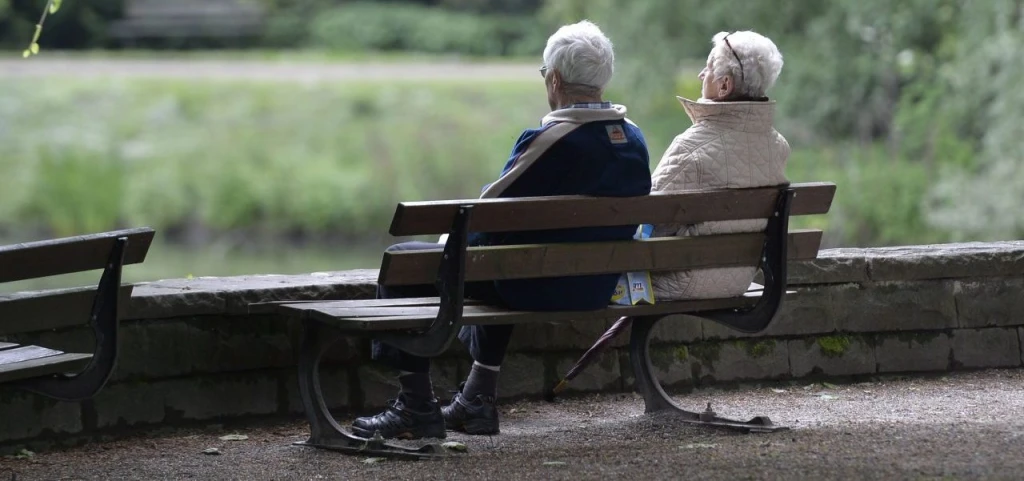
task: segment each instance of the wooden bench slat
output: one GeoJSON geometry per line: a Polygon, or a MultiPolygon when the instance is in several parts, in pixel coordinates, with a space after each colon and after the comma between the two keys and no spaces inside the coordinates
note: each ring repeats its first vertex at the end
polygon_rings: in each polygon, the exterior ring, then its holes
{"type": "Polygon", "coordinates": [[[13,348],[18,346],[18,344],[12,343],[0,342],[0,351],[1,351],[13,348]]]}
{"type": "Polygon", "coordinates": [[[104,268],[116,238],[121,237],[129,237],[129,243],[124,256],[124,265],[136,264],[144,261],[155,232],[148,228],[136,228],[118,231],[57,239],[31,242],[0,247],[0,282],[9,282],[79,272],[104,268]]]}
{"type": "MultiPolygon", "coordinates": [[[[761,233],[689,237],[672,237],[630,241],[477,247],[468,248],[465,270],[466,281],[521,279],[640,271],[674,270],[713,267],[742,266],[756,265],[762,253],[765,236],[761,233]]],[[[378,280],[382,285],[419,285],[432,283],[436,277],[442,254],[440,244],[437,250],[385,252],[378,280]]],[[[788,259],[801,260],[816,258],[822,235],[821,230],[795,230],[789,233],[788,259]]]]}
{"type": "Polygon", "coordinates": [[[91,354],[67,353],[62,353],[56,355],[10,364],[0,364],[0,383],[26,379],[62,373],[80,371],[87,366],[92,356],[91,354]]]}
{"type": "MultiPolygon", "coordinates": [[[[743,307],[754,304],[760,296],[760,292],[753,292],[746,296],[735,298],[665,302],[652,305],[626,306],[610,306],[605,309],[590,311],[535,312],[511,311],[491,306],[466,307],[463,318],[466,324],[477,325],[502,324],[514,324],[524,322],[554,322],[600,320],[612,319],[624,316],[637,316],[670,313],[690,313],[710,310],[743,307]]],[[[343,317],[352,312],[352,308],[335,308],[327,307],[311,309],[300,305],[282,305],[279,312],[302,318],[307,318],[323,322],[347,331],[359,332],[380,331],[403,329],[421,329],[427,327],[435,317],[437,309],[424,308],[419,314],[352,318],[343,317]]]]}
{"type": "MultiPolygon", "coordinates": [[[[84,287],[67,289],[0,294],[0,334],[18,333],[42,331],[87,324],[96,292],[96,287],[84,287]]],[[[119,293],[120,299],[125,300],[130,299],[134,285],[121,285],[119,293]]],[[[122,308],[128,303],[122,303],[122,308]]]]}
{"type": "MultiPolygon", "coordinates": [[[[459,206],[474,205],[469,226],[470,232],[499,232],[620,225],[649,224],[684,224],[708,221],[766,218],[771,215],[778,192],[778,187],[766,188],[715,190],[667,193],[657,193],[647,196],[624,198],[602,198],[575,196],[534,198],[469,199],[423,202],[403,202],[398,205],[389,232],[395,236],[410,236],[448,233],[459,206]]],[[[796,191],[791,207],[791,216],[824,214],[829,211],[836,188],[835,183],[801,183],[790,186],[796,191]]]]}
{"type": "MultiPolygon", "coordinates": [[[[299,301],[277,301],[249,304],[249,314],[270,314],[278,312],[279,306],[284,305],[296,306],[301,305],[307,308],[334,307],[350,307],[367,308],[401,306],[437,306],[440,302],[438,296],[428,298],[373,299],[357,300],[321,300],[299,301]]],[[[464,299],[464,305],[476,305],[481,303],[471,299],[464,299]]]]}
{"type": "Polygon", "coordinates": [[[16,348],[0,351],[0,365],[12,364],[30,360],[54,356],[64,352],[38,346],[20,346],[16,348]]]}

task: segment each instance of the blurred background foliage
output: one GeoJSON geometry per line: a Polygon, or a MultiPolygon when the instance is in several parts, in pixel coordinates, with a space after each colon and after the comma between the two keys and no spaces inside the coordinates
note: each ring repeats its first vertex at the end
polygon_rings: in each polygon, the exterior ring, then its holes
{"type": "MultiPolygon", "coordinates": [[[[49,19],[41,41],[45,60],[95,58],[126,62],[141,60],[295,62],[317,65],[386,62],[455,65],[450,81],[397,78],[384,82],[269,82],[226,80],[128,78],[79,79],[58,75],[42,78],[0,77],[0,171],[0,236],[17,239],[74,234],[143,223],[157,227],[168,244],[190,248],[228,245],[224,252],[270,250],[285,257],[302,257],[302,251],[373,253],[327,263],[319,253],[283,270],[327,269],[353,265],[374,266],[396,201],[475,196],[497,173],[519,131],[537,124],[546,107],[541,81],[459,79],[458,61],[487,62],[535,70],[547,37],[558,25],[588,18],[600,24],[616,45],[617,73],[608,97],[626,105],[649,139],[653,168],[671,139],[690,124],[673,96],[699,97],[696,73],[704,63],[714,32],[752,28],[775,40],[787,61],[771,97],[778,101],[777,127],[794,146],[788,174],[793,181],[829,180],[840,185],[832,215],[805,222],[826,228],[828,246],[869,246],[1020,238],[1024,232],[1024,174],[1019,166],[1024,153],[1024,90],[1016,85],[1024,75],[1024,0],[722,0],[637,0],[627,5],[609,0],[444,0],[389,2],[321,0],[217,0],[260,11],[259,27],[243,35],[114,35],[135,10],[130,0],[66,0],[60,13],[49,19]]],[[[23,48],[45,0],[0,0],[0,44],[14,54],[23,48]]],[[[214,273],[249,272],[253,263],[244,263],[214,273]]]]}

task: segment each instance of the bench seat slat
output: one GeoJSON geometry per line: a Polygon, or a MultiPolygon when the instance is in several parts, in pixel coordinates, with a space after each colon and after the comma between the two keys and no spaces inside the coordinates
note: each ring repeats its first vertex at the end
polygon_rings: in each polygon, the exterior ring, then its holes
{"type": "Polygon", "coordinates": [[[0,351],[1,351],[13,348],[18,346],[18,344],[2,342],[0,342],[0,351]]]}
{"type": "MultiPolygon", "coordinates": [[[[744,307],[755,304],[760,295],[760,291],[752,291],[744,297],[686,301],[663,302],[652,305],[624,306],[613,305],[605,309],[590,311],[534,312],[524,311],[514,311],[486,305],[466,306],[463,317],[465,323],[470,325],[511,324],[523,322],[554,322],[613,319],[623,316],[637,316],[670,313],[688,313],[719,309],[744,307]]],[[[427,327],[435,318],[438,307],[408,307],[363,309],[352,307],[311,306],[300,304],[284,304],[279,306],[279,312],[291,316],[321,321],[346,331],[357,332],[366,332],[402,329],[419,329],[427,327]],[[416,313],[410,313],[414,308],[416,313]]]]}
{"type": "MultiPolygon", "coordinates": [[[[7,363],[0,357],[0,383],[26,379],[62,373],[80,371],[87,366],[92,356],[92,354],[64,353],[55,350],[56,354],[15,362],[7,363]]],[[[0,352],[0,356],[11,351],[0,352]]]]}
{"type": "MultiPolygon", "coordinates": [[[[313,309],[327,307],[344,307],[367,308],[401,306],[436,306],[440,303],[438,297],[428,298],[371,299],[357,300],[322,300],[300,301],[277,301],[249,304],[249,314],[270,314],[278,312],[280,305],[299,306],[308,309],[313,309]]],[[[480,304],[480,302],[470,299],[465,299],[463,304],[467,306],[480,304]]]]}
{"type": "Polygon", "coordinates": [[[14,348],[5,350],[0,353],[0,365],[10,364],[62,354],[60,351],[38,346],[21,346],[14,348]]]}
{"type": "Polygon", "coordinates": [[[10,245],[0,247],[0,283],[24,280],[63,274],[67,274],[104,268],[115,240],[120,237],[128,237],[129,241],[124,256],[124,265],[136,264],[144,261],[155,232],[149,228],[136,228],[125,230],[10,245]]]}
{"type": "MultiPolygon", "coordinates": [[[[96,293],[95,287],[64,289],[0,294],[0,334],[20,333],[41,331],[86,324],[89,316],[96,293]]],[[[120,299],[125,300],[130,299],[133,289],[133,285],[122,285],[119,292],[120,299]]]]}
{"type": "MultiPolygon", "coordinates": [[[[465,270],[465,281],[522,279],[642,271],[669,270],[735,266],[752,266],[758,263],[763,249],[764,235],[760,233],[689,237],[670,237],[631,241],[472,247],[468,249],[465,270]]],[[[442,253],[440,244],[437,250],[386,252],[384,256],[378,282],[384,285],[416,285],[429,284],[434,281],[441,259],[442,253]]],[[[789,233],[788,259],[803,260],[816,258],[822,235],[821,230],[796,230],[789,233]]]]}
{"type": "MultiPolygon", "coordinates": [[[[656,193],[646,196],[622,198],[605,198],[574,196],[529,198],[472,199],[399,203],[389,229],[392,236],[410,236],[448,233],[459,206],[474,205],[469,225],[470,232],[503,232],[583,227],[646,224],[687,224],[708,221],[768,218],[772,214],[779,187],[734,189],[656,193]]],[[[836,188],[834,183],[820,182],[794,184],[790,187],[796,191],[791,207],[791,216],[825,214],[830,209],[836,188]]]]}

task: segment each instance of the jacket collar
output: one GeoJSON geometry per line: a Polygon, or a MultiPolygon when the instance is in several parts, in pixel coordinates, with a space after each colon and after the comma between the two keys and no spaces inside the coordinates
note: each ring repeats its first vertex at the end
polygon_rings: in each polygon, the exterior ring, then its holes
{"type": "Polygon", "coordinates": [[[611,108],[565,108],[553,111],[544,117],[542,121],[542,125],[546,125],[554,122],[561,122],[577,124],[581,124],[592,122],[614,120],[621,120],[625,119],[627,110],[625,106],[612,103],[611,108]]]}
{"type": "Polygon", "coordinates": [[[677,97],[693,124],[707,123],[724,128],[744,132],[763,132],[772,130],[775,105],[775,101],[744,101],[716,102],[703,100],[695,101],[681,97],[677,97]]]}

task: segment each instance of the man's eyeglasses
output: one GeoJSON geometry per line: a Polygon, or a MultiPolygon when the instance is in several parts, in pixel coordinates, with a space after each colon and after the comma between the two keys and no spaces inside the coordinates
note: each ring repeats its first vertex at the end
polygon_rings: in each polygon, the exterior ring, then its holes
{"type": "Polygon", "coordinates": [[[539,70],[542,77],[546,78],[546,74],[548,70],[548,68],[546,65],[542,65],[539,70]]]}
{"type": "Polygon", "coordinates": [[[737,53],[728,40],[729,34],[722,39],[726,45],[731,51],[739,66],[741,75],[741,81],[745,83],[745,76],[742,63],[737,53]]]}

